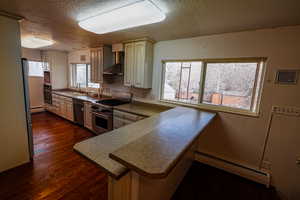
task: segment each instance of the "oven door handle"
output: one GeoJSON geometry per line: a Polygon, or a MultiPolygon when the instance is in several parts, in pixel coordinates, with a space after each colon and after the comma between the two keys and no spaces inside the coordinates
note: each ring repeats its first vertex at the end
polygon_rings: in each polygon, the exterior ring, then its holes
{"type": "Polygon", "coordinates": [[[110,120],[108,119],[111,118],[106,115],[101,114],[96,112],[92,112],[93,115],[101,117],[107,120],[110,120]]]}

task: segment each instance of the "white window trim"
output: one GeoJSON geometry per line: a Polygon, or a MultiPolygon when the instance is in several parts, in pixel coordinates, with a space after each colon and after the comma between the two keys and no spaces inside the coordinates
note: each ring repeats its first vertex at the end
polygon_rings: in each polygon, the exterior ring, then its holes
{"type": "Polygon", "coordinates": [[[86,83],[85,87],[77,88],[75,84],[75,78],[73,77],[76,77],[76,70],[74,70],[74,65],[78,64],[82,64],[86,65],[86,70],[89,64],[90,66],[90,63],[70,63],[70,74],[69,78],[70,78],[69,83],[69,85],[70,83],[69,88],[73,90],[85,90],[83,89],[88,90],[98,90],[98,88],[90,87],[88,85],[88,73],[86,76],[87,83],[86,83]]]}
{"type": "Polygon", "coordinates": [[[159,98],[159,102],[166,103],[175,105],[179,105],[211,111],[214,111],[234,114],[243,115],[253,117],[259,117],[260,115],[261,98],[264,81],[266,70],[266,64],[267,58],[263,57],[253,57],[249,58],[240,58],[218,59],[220,58],[214,59],[197,59],[183,60],[185,59],[179,60],[162,60],[162,70],[160,87],[159,98]],[[205,80],[205,75],[206,67],[207,63],[226,63],[226,62],[230,63],[231,62],[257,62],[259,66],[257,68],[253,90],[253,94],[251,104],[251,109],[254,103],[254,99],[256,99],[256,106],[255,111],[248,110],[221,105],[215,105],[211,104],[201,103],[203,95],[205,80]],[[165,74],[165,64],[168,62],[202,62],[202,67],[199,91],[199,100],[198,104],[190,104],[177,101],[168,100],[162,99],[163,94],[164,90],[165,74]],[[258,73],[260,68],[261,77],[258,83],[258,73]],[[259,85],[259,87],[256,86],[259,85]]]}

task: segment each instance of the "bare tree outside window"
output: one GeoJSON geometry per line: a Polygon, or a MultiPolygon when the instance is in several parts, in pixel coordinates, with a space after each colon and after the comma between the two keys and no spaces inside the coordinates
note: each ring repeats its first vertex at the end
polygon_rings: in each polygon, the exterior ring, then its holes
{"type": "Polygon", "coordinates": [[[254,85],[256,74],[257,67],[257,63],[208,63],[206,71],[204,92],[203,99],[203,103],[226,106],[236,108],[244,109],[249,110],[251,106],[254,85]]]}
{"type": "Polygon", "coordinates": [[[165,69],[164,90],[163,95],[163,99],[187,103],[196,104],[199,102],[199,88],[200,80],[201,66],[201,62],[187,62],[183,63],[177,62],[166,63],[165,69]]]}

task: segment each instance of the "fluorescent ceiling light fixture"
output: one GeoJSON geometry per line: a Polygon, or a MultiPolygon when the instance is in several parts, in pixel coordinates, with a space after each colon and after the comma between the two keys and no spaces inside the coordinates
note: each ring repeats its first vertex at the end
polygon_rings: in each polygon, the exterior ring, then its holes
{"type": "Polygon", "coordinates": [[[39,48],[49,46],[54,44],[54,41],[48,40],[43,39],[35,37],[36,36],[27,36],[29,37],[25,37],[21,39],[21,46],[27,48],[39,48]]]}
{"type": "Polygon", "coordinates": [[[164,20],[166,17],[162,10],[158,7],[150,0],[141,0],[134,3],[102,13],[92,17],[86,19],[79,22],[79,26],[88,31],[98,34],[102,34],[116,31],[130,28],[159,22],[164,20]]]}

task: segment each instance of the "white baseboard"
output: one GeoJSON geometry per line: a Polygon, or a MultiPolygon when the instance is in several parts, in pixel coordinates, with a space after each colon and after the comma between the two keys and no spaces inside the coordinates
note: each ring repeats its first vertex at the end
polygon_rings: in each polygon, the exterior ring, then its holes
{"type": "Polygon", "coordinates": [[[45,108],[43,107],[34,107],[30,109],[31,114],[32,113],[36,113],[45,111],[45,108]]]}
{"type": "Polygon", "coordinates": [[[233,163],[207,154],[199,152],[195,152],[195,160],[200,162],[223,170],[228,172],[245,178],[267,186],[268,188],[270,185],[270,180],[271,178],[269,173],[243,166],[242,165],[233,163]]]}

